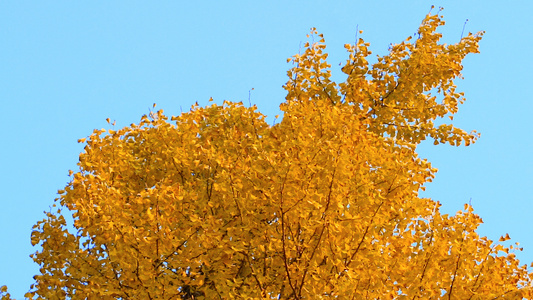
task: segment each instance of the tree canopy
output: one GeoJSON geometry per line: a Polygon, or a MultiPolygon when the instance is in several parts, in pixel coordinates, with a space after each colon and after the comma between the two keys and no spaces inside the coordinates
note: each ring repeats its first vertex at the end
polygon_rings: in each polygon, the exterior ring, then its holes
{"type": "MultiPolygon", "coordinates": [[[[469,145],[479,137],[476,132],[467,132],[444,122],[451,119],[465,99],[453,81],[461,76],[463,58],[470,53],[477,53],[482,33],[467,35],[455,44],[442,44],[437,30],[444,22],[439,14],[428,14],[413,37],[391,47],[389,53],[372,64],[368,63],[369,45],[360,38],[355,45],[345,44],[349,57],[341,70],[347,79],[339,84],[332,80],[323,36],[312,29],[311,35],[318,41],[306,43],[304,52],[289,59],[295,66],[288,71],[287,97],[280,106],[283,116],[277,124],[269,125],[256,107],[225,101],[222,105],[196,106],[179,116],[167,117],[161,110],[142,117],[141,122],[118,130],[97,130],[82,142],[87,143],[71,180],[61,191],[53,210],[34,226],[31,241],[40,248],[32,257],[41,269],[26,297],[32,299],[429,299],[437,298],[464,299],[533,298],[531,287],[532,276],[525,265],[521,266],[513,252],[518,246],[506,246],[478,235],[475,230],[482,221],[469,204],[453,216],[440,213],[440,202],[418,195],[437,172],[426,159],[419,158],[416,146],[429,137],[437,144],[469,145]],[[66,223],[72,217],[74,230],[66,223]]],[[[2,299],[10,298],[5,285],[1,290],[2,299]]]]}

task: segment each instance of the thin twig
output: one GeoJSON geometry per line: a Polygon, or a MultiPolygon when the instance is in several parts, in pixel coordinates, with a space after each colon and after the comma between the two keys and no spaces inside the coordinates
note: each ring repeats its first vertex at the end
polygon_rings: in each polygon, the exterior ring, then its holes
{"type": "Polygon", "coordinates": [[[462,31],[460,40],[464,39],[463,38],[464,31],[467,23],[468,21],[468,19],[466,19],[466,21],[464,23],[462,31]]]}

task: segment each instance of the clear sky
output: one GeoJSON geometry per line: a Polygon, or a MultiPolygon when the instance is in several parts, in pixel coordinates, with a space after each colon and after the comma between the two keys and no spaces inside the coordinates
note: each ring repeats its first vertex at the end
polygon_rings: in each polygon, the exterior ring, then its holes
{"type": "Polygon", "coordinates": [[[50,207],[59,190],[69,181],[68,169],[75,170],[78,157],[83,148],[76,140],[88,136],[96,128],[110,128],[105,119],[115,120],[118,128],[137,122],[155,103],[170,116],[187,110],[195,101],[204,106],[212,96],[218,104],[225,100],[248,102],[249,89],[252,101],[271,121],[285,95],[282,85],[286,82],[287,58],[297,53],[312,26],[325,35],[334,77],[342,80],[339,64],[347,59],[343,44],[355,42],[356,28],[365,32],[360,36],[370,43],[374,54],[386,54],[389,43],[397,43],[415,32],[432,5],[443,6],[446,25],[441,31],[447,43],[458,42],[466,19],[466,31],[487,31],[481,43],[481,54],[471,55],[464,62],[464,80],[457,83],[468,99],[455,118],[456,125],[467,130],[476,129],[482,133],[481,139],[471,147],[432,146],[424,145],[419,152],[440,170],[425,195],[441,202],[445,213],[454,213],[470,201],[485,222],[478,232],[496,240],[507,232],[526,249],[517,255],[525,264],[533,261],[532,211],[533,205],[532,183],[533,173],[531,156],[533,111],[531,73],[533,40],[532,1],[356,1],[283,1],[0,1],[0,102],[2,137],[0,152],[1,215],[0,220],[0,285],[8,284],[12,296],[20,298],[28,289],[39,269],[28,256],[36,250],[30,244],[31,228],[50,207]]]}

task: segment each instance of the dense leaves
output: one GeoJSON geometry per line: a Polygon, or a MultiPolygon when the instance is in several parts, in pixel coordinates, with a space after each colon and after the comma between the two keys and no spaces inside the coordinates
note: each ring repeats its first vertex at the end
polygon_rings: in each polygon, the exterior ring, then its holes
{"type": "MultiPolygon", "coordinates": [[[[477,235],[476,230],[481,221],[469,205],[453,216],[440,214],[438,202],[418,196],[424,184],[431,181],[436,170],[416,153],[416,146],[426,138],[453,145],[473,143],[478,136],[442,122],[441,118],[453,116],[464,99],[453,84],[462,69],[461,60],[469,53],[476,53],[481,34],[469,35],[452,45],[440,45],[436,28],[444,23],[439,15],[427,15],[416,36],[391,47],[390,52],[371,66],[367,61],[369,45],[360,39],[356,45],[346,45],[350,57],[342,69],[347,79],[339,84],[332,81],[322,36],[312,32],[319,42],[307,44],[303,53],[290,59],[295,65],[289,72],[286,101],[279,106],[284,114],[280,123],[270,126],[255,108],[232,102],[204,107],[193,106],[191,111],[169,119],[160,111],[144,116],[140,123],[118,130],[96,130],[86,141],[85,151],[80,156],[79,169],[57,199],[57,210],[50,212],[33,228],[32,243],[43,247],[32,256],[42,269],[27,297],[35,299],[315,299],[327,298],[350,299],[461,299],[532,298],[531,275],[525,266],[520,266],[511,249],[477,235]],[[73,216],[75,232],[69,231],[64,215],[73,216]]],[[[3,287],[4,300],[9,297],[3,287]]]]}

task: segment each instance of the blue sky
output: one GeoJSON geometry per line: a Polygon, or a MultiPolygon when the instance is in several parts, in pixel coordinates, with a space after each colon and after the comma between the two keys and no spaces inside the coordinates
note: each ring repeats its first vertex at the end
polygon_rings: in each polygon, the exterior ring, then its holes
{"type": "Polygon", "coordinates": [[[533,221],[529,216],[533,206],[531,187],[533,172],[530,150],[532,146],[531,115],[533,108],[530,76],[532,68],[533,26],[530,15],[533,5],[531,1],[315,1],[77,1],[0,1],[0,88],[2,140],[0,150],[0,187],[2,191],[0,227],[0,285],[8,284],[12,296],[22,298],[39,269],[28,256],[36,250],[30,244],[31,228],[51,206],[58,190],[67,184],[69,168],[75,170],[78,155],[84,147],[76,140],[87,136],[96,128],[109,128],[105,118],[115,120],[118,128],[137,122],[155,104],[171,116],[188,110],[194,102],[205,105],[211,96],[218,104],[225,100],[246,102],[251,88],[251,101],[272,120],[285,96],[282,86],[286,82],[287,58],[297,53],[311,27],[316,27],[325,37],[335,78],[342,79],[339,64],[347,58],[343,45],[355,41],[356,28],[365,32],[360,36],[370,43],[374,54],[386,54],[389,43],[397,43],[415,32],[432,5],[444,7],[446,26],[441,29],[446,43],[458,42],[466,19],[466,31],[487,31],[481,43],[481,54],[471,55],[464,62],[464,80],[458,82],[459,88],[466,93],[467,101],[460,109],[454,124],[468,130],[476,129],[482,134],[481,139],[471,147],[432,146],[422,145],[420,155],[428,158],[439,171],[433,183],[429,184],[425,195],[441,202],[445,213],[454,213],[470,201],[486,223],[479,228],[480,233],[496,240],[507,232],[526,249],[517,256],[525,263],[533,262],[533,237],[530,233],[533,221]]]}

